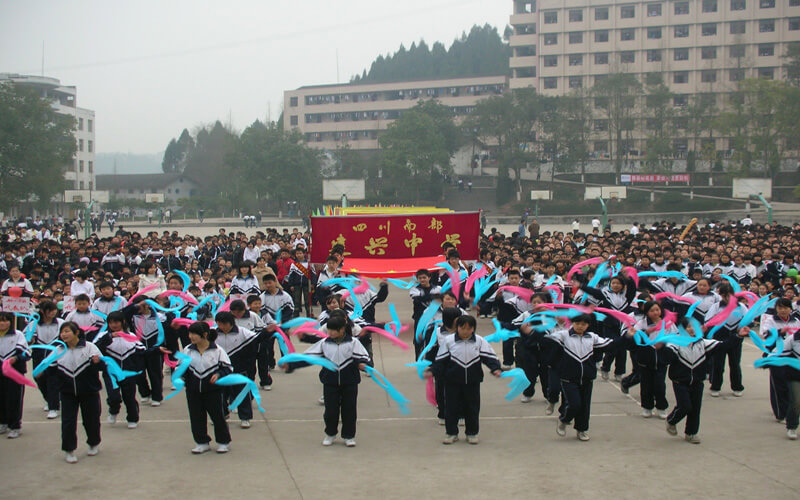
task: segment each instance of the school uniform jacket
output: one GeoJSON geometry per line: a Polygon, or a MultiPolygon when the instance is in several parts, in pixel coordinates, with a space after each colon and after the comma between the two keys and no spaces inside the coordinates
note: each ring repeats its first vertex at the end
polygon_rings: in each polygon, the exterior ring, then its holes
{"type": "Polygon", "coordinates": [[[503,290],[500,296],[494,296],[493,300],[498,303],[498,309],[497,318],[500,323],[509,323],[524,312],[532,310],[529,302],[526,301],[517,295],[509,291],[503,290]]]}
{"type": "MultiPolygon", "coordinates": [[[[724,340],[732,336],[736,336],[736,330],[738,330],[739,324],[747,310],[745,306],[739,303],[737,307],[725,321],[722,328],[721,328],[715,333],[714,338],[718,340],[724,340]]],[[[715,315],[724,310],[727,304],[720,301],[711,306],[705,315],[704,322],[710,321],[715,315]]],[[[730,300],[738,300],[734,297],[731,297],[730,300]]]]}
{"type": "MultiPolygon", "coordinates": [[[[161,328],[164,328],[163,322],[169,323],[167,316],[153,311],[147,316],[136,314],[137,309],[136,305],[131,305],[122,310],[131,326],[138,336],[141,329],[141,343],[145,346],[146,350],[151,351],[157,348],[159,329],[159,323],[162,323],[161,328]]],[[[165,342],[166,340],[166,329],[165,331],[165,342]]]]}
{"type": "MultiPolygon", "coordinates": [[[[335,372],[325,368],[320,369],[319,378],[323,384],[342,386],[340,385],[351,385],[360,383],[361,379],[358,365],[362,363],[367,364],[369,360],[368,352],[358,340],[350,336],[345,336],[338,344],[334,339],[328,338],[319,341],[307,349],[304,354],[324,358],[333,362],[339,368],[335,372]]],[[[309,365],[304,362],[290,363],[290,368],[297,368],[309,365]]]]}
{"type": "MultiPolygon", "coordinates": [[[[356,294],[355,300],[358,300],[363,312],[361,316],[367,323],[375,324],[375,306],[379,303],[384,302],[388,296],[388,284],[381,284],[377,293],[370,289],[362,293],[356,294]]],[[[344,310],[349,313],[354,310],[355,304],[351,293],[347,298],[344,305],[344,310]]]]}
{"type": "MultiPolygon", "coordinates": [[[[238,318],[235,320],[236,326],[253,332],[259,335],[264,330],[267,324],[256,314],[248,310],[242,318],[238,318]]],[[[274,324],[274,320],[270,317],[270,324],[274,324]]]]}
{"type": "Polygon", "coordinates": [[[48,324],[38,323],[32,339],[34,344],[38,344],[49,345],[60,339],[59,335],[60,331],[60,327],[65,321],[59,318],[55,318],[53,322],[48,324]]]}
{"type": "Polygon", "coordinates": [[[651,282],[644,280],[643,283],[657,293],[660,292],[669,292],[679,296],[692,292],[696,289],[696,281],[692,280],[680,280],[674,284],[670,278],[661,278],[651,282]]]}
{"type": "Polygon", "coordinates": [[[276,294],[271,294],[265,290],[261,295],[262,306],[261,313],[265,323],[269,323],[265,317],[266,314],[277,319],[279,310],[282,321],[287,321],[292,317],[294,310],[294,303],[292,298],[285,290],[278,289],[276,294]]]}
{"type": "MultiPolygon", "coordinates": [[[[656,369],[665,365],[667,361],[661,352],[664,349],[657,349],[653,346],[645,346],[637,344],[634,337],[623,336],[628,347],[636,364],[641,367],[651,369],[656,369]]],[[[655,339],[661,332],[660,326],[649,334],[646,330],[656,325],[646,318],[641,321],[637,322],[634,328],[637,330],[643,330],[650,340],[655,339]]],[[[664,335],[678,334],[678,329],[672,324],[664,327],[664,335]]]]}
{"type": "MultiPolygon", "coordinates": [[[[720,298],[717,294],[710,292],[705,295],[701,295],[696,290],[683,294],[683,297],[701,302],[695,309],[694,317],[703,323],[706,314],[712,305],[713,305],[720,301],[720,298]]],[[[684,312],[688,311],[689,305],[684,304],[682,308],[684,312]]]]}
{"type": "Polygon", "coordinates": [[[613,344],[614,340],[601,337],[594,333],[586,331],[582,336],[575,333],[573,329],[566,330],[562,329],[547,334],[546,337],[555,341],[561,346],[562,354],[558,359],[556,368],[562,381],[577,383],[595,379],[597,370],[594,358],[595,350],[603,349],[613,344]]]}
{"type": "Polygon", "coordinates": [[[474,334],[467,340],[461,339],[456,333],[446,335],[441,343],[435,360],[431,367],[431,371],[438,377],[443,378],[447,383],[458,384],[473,384],[483,382],[484,375],[481,363],[485,364],[492,372],[501,369],[500,362],[491,345],[482,337],[474,334]]]}
{"type": "Polygon", "coordinates": [[[30,351],[24,334],[17,330],[9,330],[4,336],[0,337],[0,363],[12,357],[17,357],[16,362],[11,366],[21,373],[25,373],[26,369],[26,363],[30,356],[30,351]]]}
{"type": "Polygon", "coordinates": [[[721,343],[717,340],[701,339],[687,346],[679,346],[672,344],[668,344],[663,350],[662,356],[669,367],[668,376],[673,382],[683,384],[690,385],[704,381],[708,373],[710,365],[710,353],[721,343]]]}
{"type": "Polygon", "coordinates": [[[412,319],[417,322],[426,309],[431,303],[434,297],[441,293],[441,288],[437,286],[431,286],[428,288],[424,288],[418,285],[413,287],[409,290],[409,294],[412,300],[413,310],[412,319]]]}
{"type": "Polygon", "coordinates": [[[103,366],[102,362],[96,364],[92,362],[93,356],[103,354],[92,342],[80,339],[75,348],[67,348],[63,356],[56,360],[49,369],[54,371],[58,378],[60,392],[73,395],[96,392],[101,389],[100,379],[98,374],[103,366]]]}
{"type": "Polygon", "coordinates": [[[791,313],[787,320],[785,321],[776,314],[763,314],[760,321],[760,330],[763,337],[767,337],[771,334],[770,330],[774,328],[778,331],[779,336],[783,339],[786,338],[786,333],[780,331],[784,328],[796,328],[800,327],[800,316],[796,313],[791,313]]]}
{"type": "Polygon", "coordinates": [[[144,359],[143,355],[145,351],[144,345],[138,341],[133,342],[120,337],[114,337],[113,333],[109,333],[107,339],[102,346],[98,345],[98,348],[108,356],[114,359],[120,366],[123,370],[138,371],[144,369],[144,359]]]}
{"type": "Polygon", "coordinates": [[[246,373],[254,367],[257,347],[257,341],[260,335],[250,330],[234,325],[229,333],[224,333],[217,328],[217,337],[215,341],[216,345],[223,349],[227,354],[235,372],[240,373],[246,373]]]}
{"type": "Polygon", "coordinates": [[[232,279],[229,295],[230,294],[259,295],[261,292],[257,278],[251,275],[243,277],[238,275],[232,279]]]}
{"type": "Polygon", "coordinates": [[[210,342],[208,348],[201,354],[194,344],[186,346],[182,352],[190,357],[191,361],[188,369],[182,377],[186,384],[187,391],[202,393],[207,393],[220,390],[222,386],[217,386],[211,383],[210,378],[216,374],[220,378],[234,372],[228,354],[214,342],[210,342]]]}
{"type": "Polygon", "coordinates": [[[106,299],[101,296],[96,299],[93,303],[91,308],[102,313],[107,315],[111,312],[122,309],[127,303],[120,297],[115,295],[110,299],[106,299]]]}

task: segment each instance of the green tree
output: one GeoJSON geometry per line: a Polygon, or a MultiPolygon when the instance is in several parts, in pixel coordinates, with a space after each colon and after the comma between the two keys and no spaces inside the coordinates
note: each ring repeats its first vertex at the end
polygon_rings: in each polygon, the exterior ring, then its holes
{"type": "Polygon", "coordinates": [[[673,124],[673,111],[672,100],[674,95],[664,83],[660,74],[648,75],[644,111],[647,133],[645,159],[647,168],[652,172],[662,172],[666,170],[666,160],[672,156],[673,150],[671,143],[674,129],[673,124]]]}
{"type": "Polygon", "coordinates": [[[555,156],[560,171],[570,171],[579,165],[581,176],[581,182],[585,182],[585,168],[589,154],[589,140],[591,135],[593,118],[588,90],[583,89],[576,89],[567,95],[559,98],[555,106],[556,114],[548,122],[551,126],[550,139],[552,143],[561,145],[554,148],[555,156]]]}
{"type": "Polygon", "coordinates": [[[787,82],[796,87],[800,87],[800,43],[788,43],[786,54],[784,56],[785,61],[783,66],[786,73],[787,82]]]}
{"type": "Polygon", "coordinates": [[[606,116],[610,147],[610,156],[615,168],[617,183],[620,175],[623,157],[628,151],[628,139],[635,125],[634,118],[638,99],[643,87],[635,75],[628,73],[612,73],[593,86],[592,91],[595,98],[595,107],[601,116],[606,116]]]}
{"type": "Polygon", "coordinates": [[[55,112],[50,102],[32,90],[12,84],[0,84],[0,201],[0,205],[7,208],[33,197],[40,208],[49,205],[54,196],[65,188],[64,174],[65,168],[74,164],[74,156],[77,148],[74,135],[75,119],[55,112]]]}
{"type": "Polygon", "coordinates": [[[225,128],[220,121],[216,121],[212,126],[201,128],[197,134],[196,145],[186,159],[185,174],[200,184],[201,193],[209,195],[220,193],[222,188],[232,181],[225,163],[226,154],[230,151],[234,144],[236,136],[233,132],[225,128]]]}

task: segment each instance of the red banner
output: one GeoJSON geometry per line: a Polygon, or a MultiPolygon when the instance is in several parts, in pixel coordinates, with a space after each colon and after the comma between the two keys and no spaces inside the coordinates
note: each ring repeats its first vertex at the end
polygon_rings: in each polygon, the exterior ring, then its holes
{"type": "Polygon", "coordinates": [[[621,174],[621,183],[656,183],[679,182],[684,182],[688,183],[690,180],[689,174],[660,175],[656,174],[621,174]]]}
{"type": "Polygon", "coordinates": [[[477,260],[479,256],[479,241],[480,233],[479,212],[461,212],[459,213],[445,213],[402,215],[338,216],[319,216],[311,217],[312,234],[311,259],[312,263],[324,263],[333,246],[340,244],[345,247],[345,257],[357,258],[388,259],[427,257],[442,255],[442,243],[451,242],[459,252],[463,260],[477,260]]]}

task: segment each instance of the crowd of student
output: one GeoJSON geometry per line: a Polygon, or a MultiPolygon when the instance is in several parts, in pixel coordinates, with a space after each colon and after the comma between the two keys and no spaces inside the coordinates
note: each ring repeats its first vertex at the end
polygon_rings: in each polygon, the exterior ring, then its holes
{"type": "MultiPolygon", "coordinates": [[[[228,452],[231,438],[225,414],[239,391],[215,383],[229,374],[243,374],[267,392],[273,387],[270,371],[280,364],[289,372],[307,365],[310,358],[325,358],[338,368],[320,370],[325,427],[324,446],[333,444],[340,428],[346,446],[355,446],[357,396],[360,373],[373,365],[371,330],[387,326],[376,317],[375,305],[388,299],[389,282],[354,290],[324,282],[342,276],[344,247],[333,247],[325,265],[311,265],[306,258],[312,235],[296,231],[220,234],[202,239],[170,232],[141,234],[120,230],[112,237],[79,240],[55,226],[34,233],[20,228],[5,234],[0,242],[0,295],[30,298],[39,320],[31,324],[8,313],[0,313],[0,359],[21,374],[32,356],[34,370],[49,356],[61,355],[35,378],[49,419],[62,418],[62,448],[69,463],[76,461],[78,411],[82,414],[90,457],[99,451],[102,389],[106,391],[107,423],[114,425],[124,405],[128,429],[138,428],[140,403],[158,407],[165,398],[164,377],[175,371],[182,354],[189,357],[187,372],[173,379],[173,390],[184,384],[196,454],[209,451],[208,418],[213,422],[217,452],[228,452]],[[321,307],[315,325],[297,336],[312,345],[303,360],[281,363],[282,323],[297,315],[311,317],[315,304],[321,307]],[[138,376],[113,380],[109,361],[138,376]]],[[[685,232],[674,224],[658,223],[634,231],[580,233],[542,232],[533,239],[515,233],[507,237],[494,230],[481,241],[480,260],[463,263],[455,247],[442,248],[460,283],[455,293],[445,270],[420,270],[406,288],[413,305],[414,345],[425,377],[434,378],[439,423],[445,427],[445,445],[456,441],[463,420],[467,442],[478,444],[482,363],[496,376],[517,366],[531,383],[520,396],[523,403],[531,402],[539,382],[549,415],[558,410],[558,435],[572,423],[580,440],[588,440],[592,389],[598,370],[603,380],[617,379],[624,393],[639,384],[643,418],[665,418],[667,432],[674,435],[685,417],[685,440],[697,444],[704,380],[710,374],[710,396],[720,396],[726,361],[734,397],[744,392],[740,363],[743,340],[751,331],[738,323],[747,311],[747,301],[732,289],[731,281],[755,297],[772,296],[779,300],[760,319],[762,337],[776,329],[786,357],[800,358],[800,317],[797,313],[800,227],[729,224],[706,226],[685,232]],[[687,343],[651,345],[636,338],[638,330],[651,340],[665,333],[707,331],[720,319],[712,337],[687,343]],[[503,341],[500,357],[478,331],[476,316],[496,318],[501,330],[519,335],[503,341]],[[477,271],[496,283],[475,299],[476,287],[466,285],[477,271]],[[572,315],[542,315],[567,304],[584,305],[572,315]],[[665,379],[671,380],[676,404],[669,412],[665,379]],[[594,307],[630,316],[630,322],[616,314],[594,315],[594,307]],[[576,263],[592,258],[595,263],[571,272],[576,263]],[[663,276],[637,278],[644,271],[667,273],[663,276]]],[[[770,368],[770,400],[776,420],[785,421],[789,439],[795,439],[800,405],[800,372],[790,366],[770,368]]],[[[0,377],[0,432],[17,439],[21,432],[24,386],[4,372],[0,377]]],[[[253,414],[251,394],[236,407],[242,429],[250,427],[253,414]]]]}

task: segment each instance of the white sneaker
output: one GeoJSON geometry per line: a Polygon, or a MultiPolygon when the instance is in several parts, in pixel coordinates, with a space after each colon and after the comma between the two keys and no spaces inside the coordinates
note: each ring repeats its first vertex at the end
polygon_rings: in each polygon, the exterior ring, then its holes
{"type": "Polygon", "coordinates": [[[47,403],[43,406],[43,411],[46,412],[50,411],[49,406],[47,403]]]}
{"type": "Polygon", "coordinates": [[[524,396],[524,395],[520,398],[521,403],[530,403],[532,400],[533,402],[533,397],[524,396]]]}
{"type": "Polygon", "coordinates": [[[21,433],[21,430],[17,429],[13,429],[8,432],[7,438],[10,439],[15,439],[19,437],[21,433]]]}
{"type": "Polygon", "coordinates": [[[99,453],[99,449],[97,445],[93,446],[90,446],[87,452],[87,455],[90,456],[95,456],[99,453]]]}
{"type": "Polygon", "coordinates": [[[345,442],[345,446],[348,447],[354,447],[356,446],[356,442],[355,439],[351,438],[352,439],[347,439],[345,442]]]}
{"type": "Polygon", "coordinates": [[[325,435],[324,440],[323,438],[322,445],[325,446],[331,446],[334,442],[336,437],[335,435],[333,436],[325,435]]]}
{"type": "Polygon", "coordinates": [[[473,435],[475,436],[466,436],[466,440],[468,444],[475,445],[479,444],[479,439],[477,435],[473,435]]]}
{"type": "Polygon", "coordinates": [[[667,410],[665,409],[663,410],[657,410],[657,414],[660,419],[664,420],[667,418],[668,414],[667,410]]]}
{"type": "Polygon", "coordinates": [[[249,420],[241,420],[240,425],[241,428],[245,429],[249,429],[251,426],[251,424],[249,420]]]}
{"type": "Polygon", "coordinates": [[[49,410],[47,414],[47,419],[55,419],[59,417],[59,412],[56,410],[49,410]]]}
{"type": "Polygon", "coordinates": [[[161,405],[161,403],[162,402],[153,400],[150,404],[151,407],[160,407],[161,405]]]}
{"type": "Polygon", "coordinates": [[[797,430],[795,429],[787,429],[787,438],[791,440],[796,440],[798,436],[797,434],[797,430]]]}
{"type": "Polygon", "coordinates": [[[502,367],[502,371],[510,371],[515,366],[512,364],[503,364],[502,367]]]}
{"type": "Polygon", "coordinates": [[[577,439],[581,441],[589,441],[590,439],[589,435],[586,432],[582,431],[578,431],[577,434],[577,439]]]}
{"type": "Polygon", "coordinates": [[[733,396],[736,397],[742,397],[743,395],[743,391],[733,391],[733,396]]]}
{"type": "Polygon", "coordinates": [[[676,426],[668,423],[666,425],[666,429],[667,433],[673,436],[676,436],[678,432],[676,426]]]}
{"type": "Polygon", "coordinates": [[[651,418],[653,415],[653,411],[649,409],[643,409],[641,413],[641,416],[644,418],[651,418]]]}
{"type": "Polygon", "coordinates": [[[324,396],[321,396],[317,401],[319,405],[324,406],[325,403],[324,396]]]}
{"type": "Polygon", "coordinates": [[[443,426],[446,424],[446,423],[445,419],[440,419],[442,418],[438,419],[438,425],[443,426]]]}
{"type": "Polygon", "coordinates": [[[78,462],[78,460],[74,453],[75,452],[65,452],[65,460],[67,463],[74,464],[78,462]]]}
{"type": "Polygon", "coordinates": [[[127,424],[127,428],[130,429],[135,429],[138,427],[138,423],[136,422],[128,422],[127,424]]]}
{"type": "Polygon", "coordinates": [[[720,392],[718,391],[712,391],[714,390],[710,391],[710,396],[715,398],[720,396],[720,392]]]}
{"type": "Polygon", "coordinates": [[[205,444],[197,444],[191,451],[192,454],[202,454],[209,451],[211,449],[208,443],[203,443],[205,444]]]}
{"type": "Polygon", "coordinates": [[[561,422],[559,419],[557,422],[557,434],[562,437],[566,435],[566,423],[561,422]]]}
{"type": "Polygon", "coordinates": [[[272,389],[272,385],[262,385],[261,387],[260,385],[260,389],[266,391],[271,391],[272,389]]]}
{"type": "Polygon", "coordinates": [[[693,444],[700,444],[701,440],[698,435],[687,435],[689,434],[685,435],[685,440],[693,444]]]}
{"type": "Polygon", "coordinates": [[[216,449],[216,453],[222,454],[226,453],[230,451],[230,444],[218,444],[218,445],[216,449]]]}
{"type": "Polygon", "coordinates": [[[5,424],[0,424],[0,434],[5,434],[7,431],[8,433],[8,426],[5,424]]]}
{"type": "Polygon", "coordinates": [[[602,380],[607,381],[609,380],[609,372],[607,371],[601,370],[601,376],[602,380]]]}
{"type": "Polygon", "coordinates": [[[443,444],[448,445],[452,444],[457,441],[459,439],[457,435],[446,435],[442,442],[443,444]]]}
{"type": "Polygon", "coordinates": [[[618,382],[621,382],[623,378],[623,375],[619,374],[614,374],[614,380],[618,382]]]}
{"type": "Polygon", "coordinates": [[[107,423],[112,425],[115,424],[117,419],[117,415],[113,414],[109,414],[107,418],[107,423]]]}
{"type": "Polygon", "coordinates": [[[554,411],[554,404],[548,401],[545,410],[545,414],[548,415],[552,415],[554,411]]]}
{"type": "Polygon", "coordinates": [[[151,402],[151,398],[149,397],[143,397],[141,400],[141,404],[145,405],[146,404],[150,404],[151,402]]]}

